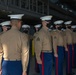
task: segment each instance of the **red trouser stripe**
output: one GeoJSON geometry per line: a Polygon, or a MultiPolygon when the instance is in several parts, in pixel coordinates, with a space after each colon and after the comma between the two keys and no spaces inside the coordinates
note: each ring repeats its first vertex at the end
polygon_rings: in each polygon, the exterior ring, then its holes
{"type": "Polygon", "coordinates": [[[42,53],[42,75],[44,75],[44,53],[42,53]]]}
{"type": "MultiPolygon", "coordinates": [[[[56,75],[58,75],[58,57],[56,57],[56,75]]],[[[57,49],[57,55],[58,53],[58,47],[57,49]]]]}
{"type": "Polygon", "coordinates": [[[70,71],[70,56],[69,49],[69,45],[68,47],[68,74],[70,71]]]}
{"type": "Polygon", "coordinates": [[[56,75],[58,75],[58,56],[56,59],[56,75]]]}
{"type": "Polygon", "coordinates": [[[73,47],[72,50],[73,48],[72,53],[72,67],[74,67],[74,45],[71,47],[73,47]]]}

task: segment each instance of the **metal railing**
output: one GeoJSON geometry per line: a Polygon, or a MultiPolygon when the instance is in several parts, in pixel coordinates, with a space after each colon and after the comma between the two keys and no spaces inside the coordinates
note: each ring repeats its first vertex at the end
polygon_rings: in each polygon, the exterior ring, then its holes
{"type": "MultiPolygon", "coordinates": [[[[38,0],[0,0],[0,5],[7,6],[8,7],[12,7],[22,9],[30,11],[37,13],[44,14],[44,15],[48,15],[49,11],[48,12],[49,6],[48,4],[43,2],[44,1],[38,0]]],[[[8,10],[9,10],[9,9],[8,8],[8,10]]]]}

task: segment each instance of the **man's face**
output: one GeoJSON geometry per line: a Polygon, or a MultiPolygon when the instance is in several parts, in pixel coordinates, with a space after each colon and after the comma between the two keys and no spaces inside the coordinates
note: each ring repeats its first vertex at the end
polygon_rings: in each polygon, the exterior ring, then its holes
{"type": "Polygon", "coordinates": [[[56,25],[56,29],[61,30],[62,28],[62,26],[60,25],[56,25]]]}
{"type": "Polygon", "coordinates": [[[41,23],[46,26],[48,24],[46,23],[48,22],[44,21],[41,23]]]}
{"type": "Polygon", "coordinates": [[[56,28],[61,27],[58,25],[56,25],[56,28]]]}
{"type": "Polygon", "coordinates": [[[50,23],[51,22],[45,21],[42,22],[43,26],[45,26],[49,28],[50,26],[49,22],[50,23]]]}
{"type": "Polygon", "coordinates": [[[71,29],[71,25],[69,25],[68,28],[71,29]]]}
{"type": "Polygon", "coordinates": [[[60,26],[59,25],[55,25],[55,27],[57,30],[60,26]]]}
{"type": "Polygon", "coordinates": [[[3,31],[7,31],[7,26],[4,26],[2,27],[3,31]]]}
{"type": "Polygon", "coordinates": [[[37,32],[38,30],[37,26],[36,28],[35,28],[37,32]]]}
{"type": "Polygon", "coordinates": [[[22,21],[18,21],[18,29],[22,28],[21,27],[21,25],[22,21]]]}

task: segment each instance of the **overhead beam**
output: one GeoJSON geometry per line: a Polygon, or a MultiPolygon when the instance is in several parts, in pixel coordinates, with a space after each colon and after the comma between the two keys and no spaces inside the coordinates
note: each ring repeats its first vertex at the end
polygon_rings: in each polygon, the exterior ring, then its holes
{"type": "MultiPolygon", "coordinates": [[[[68,20],[70,19],[73,20],[74,22],[76,22],[75,20],[76,20],[76,15],[73,14],[73,13],[70,12],[63,9],[56,5],[56,4],[53,4],[53,3],[49,2],[49,5],[51,9],[50,10],[53,10],[57,12],[57,15],[58,15],[58,12],[60,15],[62,14],[62,15],[64,15],[64,16],[59,16],[59,17],[62,17],[66,19],[66,15],[68,20]],[[65,16],[65,17],[64,17],[65,16]]],[[[56,14],[55,14],[56,15],[56,14]]]]}

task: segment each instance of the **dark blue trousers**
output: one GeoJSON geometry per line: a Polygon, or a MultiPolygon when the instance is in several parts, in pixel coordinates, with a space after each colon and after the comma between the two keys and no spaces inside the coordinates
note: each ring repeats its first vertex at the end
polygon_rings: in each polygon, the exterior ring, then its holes
{"type": "Polygon", "coordinates": [[[21,61],[7,61],[3,60],[2,65],[2,75],[22,75],[22,66],[21,61]]]}
{"type": "Polygon", "coordinates": [[[74,66],[74,60],[75,54],[74,43],[72,46],[72,69],[74,66]]]}
{"type": "Polygon", "coordinates": [[[74,44],[74,67],[76,67],[76,44],[74,44]]]}
{"type": "Polygon", "coordinates": [[[68,45],[67,48],[68,46],[68,51],[66,51],[66,74],[72,74],[72,45],[68,45]]]}
{"type": "Polygon", "coordinates": [[[42,64],[39,64],[40,74],[41,75],[51,75],[52,69],[53,60],[52,53],[42,53],[41,56],[42,60],[42,64]]]}
{"type": "Polygon", "coordinates": [[[35,70],[38,74],[39,72],[39,64],[37,63],[36,56],[35,57],[35,70]]]}
{"type": "Polygon", "coordinates": [[[64,47],[60,46],[58,46],[57,49],[58,57],[55,57],[55,75],[63,75],[63,67],[64,55],[64,47]]]}
{"type": "Polygon", "coordinates": [[[55,62],[54,51],[53,54],[53,68],[55,66],[55,62]]]}

